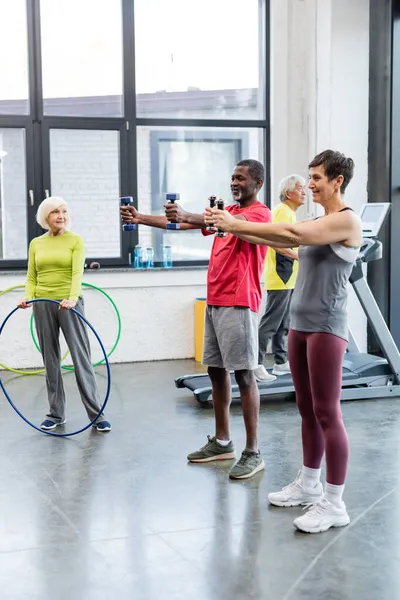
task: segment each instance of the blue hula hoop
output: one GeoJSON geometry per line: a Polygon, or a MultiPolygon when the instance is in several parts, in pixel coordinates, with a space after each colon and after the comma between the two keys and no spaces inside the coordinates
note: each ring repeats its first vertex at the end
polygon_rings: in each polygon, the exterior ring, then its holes
{"type": "MultiPolygon", "coordinates": [[[[42,433],[56,437],[69,437],[81,433],[91,427],[100,416],[104,410],[109,398],[111,383],[111,376],[110,367],[106,351],[101,341],[99,336],[93,327],[83,315],[72,307],[70,310],[81,318],[92,331],[99,343],[104,356],[108,379],[107,388],[105,398],[99,412],[93,420],[86,426],[80,429],[70,433],[56,433],[44,430],[35,425],[24,416],[14,404],[6,390],[0,376],[0,386],[5,396],[12,407],[21,418],[29,425],[33,428],[42,433]]],[[[20,308],[16,306],[6,317],[0,327],[0,336],[9,318],[20,308]]],[[[56,304],[61,304],[58,301],[50,299],[41,298],[28,301],[27,304],[38,302],[50,302],[56,304]]]]}

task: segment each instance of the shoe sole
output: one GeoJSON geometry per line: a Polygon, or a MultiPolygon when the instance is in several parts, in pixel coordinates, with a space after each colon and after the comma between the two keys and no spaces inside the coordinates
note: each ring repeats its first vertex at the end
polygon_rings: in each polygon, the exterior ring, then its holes
{"type": "Polygon", "coordinates": [[[236,476],[231,474],[230,472],[229,477],[231,479],[233,479],[240,480],[249,478],[253,476],[257,473],[265,469],[265,465],[263,460],[253,471],[248,474],[236,476]]]}
{"type": "Polygon", "coordinates": [[[99,429],[96,427],[95,426],[96,431],[100,432],[101,433],[105,432],[109,432],[111,431],[111,427],[109,428],[105,428],[99,429]]]}
{"type": "Polygon", "coordinates": [[[312,528],[308,528],[299,526],[296,522],[293,523],[295,528],[296,528],[300,531],[307,533],[320,533],[326,531],[332,527],[334,528],[347,526],[350,522],[350,517],[347,515],[339,519],[333,524],[322,527],[312,528]]]}
{"type": "Polygon", "coordinates": [[[57,423],[53,426],[49,427],[45,427],[41,426],[39,427],[43,430],[53,430],[57,428],[59,426],[64,425],[66,421],[62,421],[64,422],[57,423]]]}
{"type": "Polygon", "coordinates": [[[273,370],[272,373],[273,375],[277,376],[290,375],[291,373],[291,371],[282,371],[278,372],[273,370]]]}
{"type": "Polygon", "coordinates": [[[276,380],[276,376],[275,376],[272,378],[264,379],[266,378],[260,378],[256,376],[255,377],[258,382],[267,382],[265,383],[271,382],[276,380]]]}
{"type": "Polygon", "coordinates": [[[305,506],[309,504],[313,504],[321,500],[323,496],[322,494],[321,496],[317,497],[315,497],[306,501],[302,500],[302,501],[280,502],[271,500],[268,496],[268,501],[273,505],[279,507],[287,508],[299,506],[305,506]]]}
{"type": "Polygon", "coordinates": [[[197,458],[199,459],[191,458],[187,458],[188,461],[194,463],[202,463],[216,461],[223,460],[227,460],[235,458],[235,452],[231,452],[204,458],[197,458]]]}

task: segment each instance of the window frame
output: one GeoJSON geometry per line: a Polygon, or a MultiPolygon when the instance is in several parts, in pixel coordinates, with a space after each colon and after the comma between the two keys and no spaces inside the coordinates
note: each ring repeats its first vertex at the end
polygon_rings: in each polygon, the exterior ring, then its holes
{"type": "MultiPolygon", "coordinates": [[[[163,130],[153,130],[149,129],[148,131],[150,138],[150,178],[151,182],[150,191],[152,200],[151,211],[161,208],[153,201],[157,198],[160,198],[164,191],[160,190],[159,179],[160,151],[159,142],[167,142],[182,141],[186,143],[201,141],[207,143],[236,143],[236,160],[239,161],[241,156],[246,155],[247,157],[249,144],[247,131],[240,132],[226,131],[217,131],[203,130],[205,132],[179,129],[163,130]],[[184,132],[184,138],[181,137],[184,132]]],[[[178,261],[174,260],[174,266],[206,266],[209,260],[192,260],[178,261]]],[[[162,245],[164,234],[164,230],[154,228],[152,236],[153,246],[162,245]]],[[[157,262],[155,266],[160,266],[161,262],[157,262]]],[[[139,213],[140,211],[140,201],[139,203],[139,213]]]]}
{"type": "MultiPolygon", "coordinates": [[[[122,16],[121,33],[123,60],[123,105],[124,113],[122,117],[102,117],[56,116],[44,115],[43,108],[41,32],[40,27],[40,0],[26,0],[28,44],[29,101],[30,111],[28,115],[12,114],[0,114],[0,127],[24,128],[26,132],[26,167],[27,183],[28,247],[32,238],[43,232],[36,223],[35,216],[39,199],[45,198],[45,190],[51,190],[50,174],[49,133],[50,128],[93,129],[118,129],[120,133],[120,195],[132,195],[136,207],[138,200],[137,131],[139,127],[156,127],[183,128],[187,127],[224,129],[234,128],[238,134],[241,129],[256,128],[263,131],[263,159],[266,167],[265,194],[265,203],[270,206],[270,93],[269,89],[270,73],[270,0],[258,0],[260,52],[260,85],[265,105],[265,119],[193,119],[136,117],[135,54],[135,0],[120,0],[122,5],[122,16]],[[31,206],[28,190],[33,190],[36,205],[31,206]]],[[[129,266],[132,248],[138,243],[138,230],[128,234],[121,233],[121,254],[119,258],[88,257],[87,261],[98,260],[104,266],[125,268],[129,266]]],[[[26,269],[27,260],[13,260],[1,259],[0,270],[26,269]]],[[[173,265],[189,267],[201,264],[207,265],[208,261],[179,261],[173,265]]],[[[218,130],[213,140],[226,134],[218,130]]],[[[204,131],[205,136],[211,132],[204,131]]]]}

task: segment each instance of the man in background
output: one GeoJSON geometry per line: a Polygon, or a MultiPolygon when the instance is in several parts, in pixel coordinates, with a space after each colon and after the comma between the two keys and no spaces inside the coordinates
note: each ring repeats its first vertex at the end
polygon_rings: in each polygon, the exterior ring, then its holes
{"type": "MultiPolygon", "coordinates": [[[[292,249],[275,249],[269,247],[265,263],[264,279],[267,292],[267,301],[265,311],[259,325],[259,342],[258,365],[255,371],[257,381],[273,381],[277,376],[290,373],[290,367],[287,356],[286,342],[289,326],[289,317],[290,303],[297,276],[298,266],[298,256],[296,251],[292,249]],[[274,364],[271,375],[265,368],[264,363],[268,345],[272,339],[272,352],[274,356],[274,364]]],[[[272,222],[291,224],[296,223],[296,212],[299,207],[304,205],[306,197],[305,179],[298,175],[289,175],[280,182],[278,189],[280,203],[272,210],[272,222]]]]}

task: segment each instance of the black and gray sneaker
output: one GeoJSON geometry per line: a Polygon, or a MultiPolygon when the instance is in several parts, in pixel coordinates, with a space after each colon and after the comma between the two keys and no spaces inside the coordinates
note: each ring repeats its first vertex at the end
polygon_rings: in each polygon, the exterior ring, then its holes
{"type": "Polygon", "coordinates": [[[233,479],[242,479],[249,478],[265,468],[264,461],[259,452],[255,452],[245,449],[242,453],[241,457],[229,473],[229,477],[233,479]]]}
{"type": "Polygon", "coordinates": [[[191,453],[187,457],[188,462],[194,462],[199,463],[230,459],[235,458],[235,452],[233,444],[231,440],[227,445],[222,445],[217,441],[216,436],[212,437],[208,435],[208,442],[200,449],[191,453]]]}

